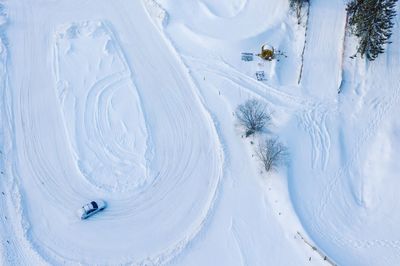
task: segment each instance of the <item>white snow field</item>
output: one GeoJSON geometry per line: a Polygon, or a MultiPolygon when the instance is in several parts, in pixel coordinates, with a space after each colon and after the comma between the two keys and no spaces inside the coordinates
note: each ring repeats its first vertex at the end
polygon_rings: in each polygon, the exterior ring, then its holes
{"type": "Polygon", "coordinates": [[[396,16],[391,42],[374,63],[361,58],[350,59],[356,48],[356,40],[345,31],[346,16],[344,0],[312,0],[308,16],[306,11],[299,26],[286,1],[262,0],[33,0],[0,1],[0,122],[0,265],[346,265],[400,265],[400,163],[400,124],[397,117],[400,111],[400,19],[396,16]],[[234,115],[236,106],[252,98],[265,102],[271,110],[273,123],[265,133],[245,139],[234,115]],[[289,153],[286,163],[271,173],[265,173],[254,155],[254,145],[264,136],[277,136],[287,146],[289,153]],[[258,53],[263,43],[269,43],[284,53],[278,60],[267,62],[256,57],[250,62],[241,62],[241,52],[258,53]],[[82,222],[75,212],[82,205],[98,197],[108,202],[106,210],[82,222]],[[255,71],[265,71],[266,81],[256,81],[255,71]]]}

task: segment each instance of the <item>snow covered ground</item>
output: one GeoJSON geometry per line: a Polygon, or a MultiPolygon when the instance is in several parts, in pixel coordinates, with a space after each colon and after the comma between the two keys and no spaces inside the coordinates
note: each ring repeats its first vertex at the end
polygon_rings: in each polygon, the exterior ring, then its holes
{"type": "Polygon", "coordinates": [[[340,0],[312,1],[308,16],[300,26],[290,12],[287,1],[261,0],[97,0],[20,0],[16,1],[0,1],[0,73],[1,95],[0,160],[0,265],[325,265],[397,265],[400,260],[399,168],[400,126],[396,116],[400,110],[400,19],[396,16],[392,39],[385,53],[373,62],[348,58],[355,53],[356,40],[345,32],[345,2],[340,0]],[[289,149],[288,162],[275,172],[265,174],[254,156],[254,143],[263,136],[244,138],[233,113],[238,105],[251,97],[266,102],[273,113],[273,124],[264,135],[277,135],[289,149]],[[262,43],[269,43],[284,53],[279,61],[266,62],[256,57],[250,62],[240,61],[240,52],[258,52],[262,43]],[[79,220],[74,211],[93,198],[104,198],[109,205],[105,211],[84,221],[79,220]],[[267,81],[256,81],[255,71],[265,71],[267,81]]]}

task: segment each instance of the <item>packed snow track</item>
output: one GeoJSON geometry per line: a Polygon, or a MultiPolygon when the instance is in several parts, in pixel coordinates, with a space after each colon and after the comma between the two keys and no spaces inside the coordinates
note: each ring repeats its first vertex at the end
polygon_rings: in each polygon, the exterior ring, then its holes
{"type": "Polygon", "coordinates": [[[16,236],[2,236],[11,240],[1,256],[7,262],[14,261],[15,265],[77,263],[92,264],[157,264],[169,261],[182,252],[203,228],[212,211],[222,176],[223,158],[218,137],[211,118],[201,102],[197,90],[176,56],[162,38],[140,1],[117,1],[109,7],[106,1],[68,1],[40,1],[41,5],[32,5],[33,1],[17,1],[10,3],[8,16],[14,23],[9,25],[10,60],[9,79],[8,87],[2,100],[3,118],[10,125],[2,129],[10,144],[4,152],[7,177],[1,184],[2,190],[9,191],[1,204],[1,209],[9,213],[9,220],[2,220],[2,229],[12,226],[16,236]],[[104,198],[110,207],[86,221],[80,221],[75,214],[75,210],[92,198],[104,198]]]}

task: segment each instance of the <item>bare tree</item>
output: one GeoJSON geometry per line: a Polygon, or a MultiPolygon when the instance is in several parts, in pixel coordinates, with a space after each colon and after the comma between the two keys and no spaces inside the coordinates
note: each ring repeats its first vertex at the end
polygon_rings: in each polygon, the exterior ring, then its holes
{"type": "Polygon", "coordinates": [[[257,158],[261,161],[263,165],[265,170],[268,172],[275,169],[277,167],[282,163],[283,163],[287,155],[287,148],[276,138],[272,138],[274,139],[267,139],[263,142],[260,142],[256,150],[256,154],[257,158]]]}
{"type": "Polygon", "coordinates": [[[309,0],[289,0],[290,7],[293,12],[295,12],[296,16],[298,20],[298,24],[300,25],[301,23],[302,13],[302,9],[305,5],[309,5],[309,0]]]}
{"type": "Polygon", "coordinates": [[[238,106],[236,110],[236,115],[238,120],[241,125],[245,127],[246,131],[246,137],[250,136],[256,132],[262,131],[263,128],[270,122],[271,118],[267,108],[266,104],[258,100],[254,99],[248,99],[245,103],[238,106]]]}

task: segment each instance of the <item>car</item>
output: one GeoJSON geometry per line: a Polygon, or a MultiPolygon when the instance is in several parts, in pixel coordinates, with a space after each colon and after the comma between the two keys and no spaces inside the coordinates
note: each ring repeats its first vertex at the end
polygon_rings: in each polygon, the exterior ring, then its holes
{"type": "Polygon", "coordinates": [[[87,219],[89,217],[105,209],[107,205],[105,201],[100,199],[96,199],[98,200],[94,200],[87,204],[86,204],[80,208],[77,212],[81,220],[87,219]]]}

